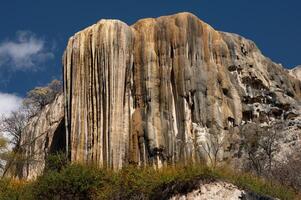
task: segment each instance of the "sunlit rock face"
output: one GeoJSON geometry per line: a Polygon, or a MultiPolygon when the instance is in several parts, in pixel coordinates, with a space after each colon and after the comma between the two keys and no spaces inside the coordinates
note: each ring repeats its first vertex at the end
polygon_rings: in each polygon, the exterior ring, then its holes
{"type": "Polygon", "coordinates": [[[280,65],[263,56],[254,43],[235,34],[219,32],[190,13],[181,13],[176,15],[143,19],[131,26],[117,20],[102,20],[71,37],[64,55],[64,76],[65,112],[68,141],[72,162],[95,163],[101,166],[118,169],[130,163],[141,165],[151,164],[157,167],[176,162],[214,162],[213,158],[220,160],[227,158],[235,136],[239,133],[239,126],[244,123],[251,122],[270,124],[273,120],[282,119],[301,99],[301,81],[293,77],[280,65]],[[215,152],[216,144],[221,148],[215,152]]]}
{"type": "Polygon", "coordinates": [[[21,146],[23,155],[22,158],[24,162],[21,162],[21,166],[17,164],[15,172],[17,177],[27,179],[33,179],[42,174],[44,170],[46,161],[48,155],[59,152],[65,152],[65,147],[66,145],[65,140],[64,105],[64,100],[63,93],[55,98],[53,102],[45,106],[42,111],[32,118],[30,120],[28,124],[23,131],[21,139],[21,146]]]}
{"type": "Polygon", "coordinates": [[[289,69],[289,74],[298,79],[301,80],[301,65],[299,65],[294,68],[290,70],[289,69]]]}
{"type": "MultiPolygon", "coordinates": [[[[280,200],[278,199],[266,196],[258,195],[258,194],[247,191],[245,191],[232,184],[226,182],[218,181],[211,181],[213,182],[205,183],[200,183],[199,186],[195,187],[195,189],[185,194],[177,194],[167,199],[172,200],[223,200],[221,199],[230,200],[264,200],[280,200]]],[[[162,197],[165,194],[163,193],[162,197]]],[[[172,193],[172,191],[169,192],[172,193]]]]}

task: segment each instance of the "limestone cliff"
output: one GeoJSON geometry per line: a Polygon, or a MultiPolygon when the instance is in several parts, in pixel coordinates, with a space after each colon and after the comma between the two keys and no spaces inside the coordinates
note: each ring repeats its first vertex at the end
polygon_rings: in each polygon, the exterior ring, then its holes
{"type": "Polygon", "coordinates": [[[25,128],[22,134],[21,143],[25,160],[22,162],[22,166],[21,170],[16,170],[20,178],[32,179],[43,173],[46,159],[49,154],[61,151],[65,151],[65,140],[64,105],[64,99],[62,94],[57,96],[51,104],[45,106],[42,111],[32,118],[30,120],[28,124],[25,128]]]}
{"type": "Polygon", "coordinates": [[[297,66],[294,68],[290,70],[289,71],[290,75],[291,75],[296,78],[300,80],[301,80],[301,65],[300,65],[298,66],[297,66]]]}
{"type": "Polygon", "coordinates": [[[213,162],[216,145],[222,148],[216,156],[218,160],[226,159],[229,155],[229,150],[238,134],[240,125],[250,122],[261,124],[270,124],[276,120],[287,120],[288,113],[297,112],[292,118],[299,115],[299,105],[301,98],[301,81],[289,74],[281,65],[274,63],[263,55],[253,42],[235,34],[219,32],[190,13],[180,13],[171,16],[143,19],[131,26],[117,20],[102,20],[71,37],[64,54],[64,84],[66,131],[71,160],[75,162],[96,163],[101,166],[117,169],[131,163],[141,165],[152,164],[158,167],[164,164],[179,162],[195,162],[203,160],[209,163],[213,162]]]}

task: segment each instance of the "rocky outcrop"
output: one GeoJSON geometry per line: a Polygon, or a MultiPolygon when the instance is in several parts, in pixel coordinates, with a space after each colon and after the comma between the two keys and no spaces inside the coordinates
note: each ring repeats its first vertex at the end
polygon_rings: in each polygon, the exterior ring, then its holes
{"type": "Polygon", "coordinates": [[[274,198],[265,196],[257,195],[257,194],[240,189],[236,186],[232,184],[225,182],[220,181],[217,181],[213,182],[204,184],[200,184],[198,188],[192,191],[187,194],[177,194],[170,198],[168,199],[173,200],[217,200],[221,199],[232,200],[277,200],[274,198]]]}
{"type": "Polygon", "coordinates": [[[240,125],[251,122],[266,126],[278,120],[286,120],[288,115],[295,119],[299,114],[298,108],[301,97],[301,81],[292,76],[281,65],[274,63],[263,55],[253,42],[235,34],[219,32],[190,13],[181,13],[176,15],[143,19],[131,26],[117,20],[102,20],[71,37],[64,55],[64,79],[66,131],[72,162],[95,163],[101,166],[117,169],[131,163],[139,165],[151,164],[158,167],[167,163],[204,161],[208,164],[229,158],[235,137],[239,137],[240,125]],[[295,116],[288,114],[295,112],[295,116]]]}
{"type": "Polygon", "coordinates": [[[23,150],[23,154],[22,159],[24,159],[21,168],[17,169],[16,172],[19,178],[32,179],[42,174],[45,166],[46,159],[49,154],[54,153],[61,151],[65,151],[65,133],[64,110],[64,100],[63,93],[55,98],[53,102],[45,106],[42,111],[32,118],[30,120],[28,124],[25,128],[22,134],[21,142],[21,146],[23,150]]]}
{"type": "Polygon", "coordinates": [[[300,65],[298,66],[297,66],[294,68],[290,70],[289,69],[289,74],[298,79],[301,80],[301,65],[300,65]]]}

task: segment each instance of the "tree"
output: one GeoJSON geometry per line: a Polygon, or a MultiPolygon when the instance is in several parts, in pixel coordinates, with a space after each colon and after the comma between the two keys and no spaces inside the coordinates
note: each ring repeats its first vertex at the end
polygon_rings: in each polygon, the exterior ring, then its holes
{"type": "MultiPolygon", "coordinates": [[[[22,108],[19,109],[19,110],[11,112],[10,115],[6,116],[2,116],[0,120],[0,134],[5,134],[9,140],[6,142],[11,144],[11,150],[6,149],[6,151],[3,151],[1,155],[0,154],[0,159],[2,162],[2,175],[5,175],[10,168],[13,167],[17,169],[21,169],[20,168],[22,165],[22,154],[21,139],[22,133],[24,129],[28,122],[29,118],[26,111],[22,108]]],[[[15,173],[19,173],[20,171],[21,170],[15,170],[15,173]]]]}
{"type": "Polygon", "coordinates": [[[266,126],[262,127],[257,124],[252,123],[248,123],[241,127],[242,138],[242,148],[247,155],[247,160],[245,170],[253,170],[259,175],[269,175],[271,172],[273,164],[275,160],[274,159],[275,154],[279,148],[279,144],[278,142],[280,138],[280,131],[282,128],[282,124],[274,124],[270,126],[266,126]]]}
{"type": "Polygon", "coordinates": [[[281,136],[280,134],[280,130],[282,130],[283,126],[282,124],[275,124],[270,127],[266,127],[262,133],[261,138],[259,142],[259,146],[267,157],[267,161],[266,165],[268,173],[272,172],[271,171],[274,160],[274,156],[277,151],[279,148],[279,144],[278,142],[281,136]]]}
{"type": "Polygon", "coordinates": [[[224,139],[222,134],[218,134],[221,132],[215,127],[217,126],[213,126],[210,130],[208,135],[206,137],[206,141],[199,143],[200,146],[203,151],[207,156],[211,165],[214,167],[216,166],[219,160],[219,155],[221,151],[223,148],[224,143],[224,139]]]}
{"type": "Polygon", "coordinates": [[[40,110],[46,105],[49,103],[52,97],[51,95],[51,91],[49,88],[45,87],[37,87],[32,90],[28,92],[26,97],[25,102],[26,103],[34,105],[40,110]]]}
{"type": "Polygon", "coordinates": [[[7,153],[9,152],[8,146],[8,142],[7,139],[5,139],[1,134],[0,139],[0,174],[2,174],[5,168],[6,161],[7,157],[7,153]]]}
{"type": "Polygon", "coordinates": [[[43,107],[50,103],[55,99],[56,95],[62,92],[62,82],[58,80],[54,80],[46,86],[44,87],[37,87],[32,90],[28,92],[26,97],[24,100],[24,105],[29,108],[33,110],[34,108],[35,112],[32,114],[35,114],[40,111],[43,107]]]}
{"type": "Polygon", "coordinates": [[[48,89],[49,87],[52,92],[54,96],[55,96],[60,93],[62,92],[63,88],[62,81],[58,80],[54,79],[56,80],[54,80],[50,83],[48,85],[48,89]]]}
{"type": "Polygon", "coordinates": [[[292,152],[288,153],[286,162],[277,162],[273,169],[272,170],[272,174],[274,178],[284,185],[288,185],[298,191],[301,191],[301,173],[300,175],[301,167],[301,147],[297,148],[292,152]]]}
{"type": "Polygon", "coordinates": [[[14,148],[19,148],[21,140],[21,135],[23,130],[27,124],[29,119],[27,115],[27,112],[21,108],[21,109],[11,112],[12,113],[8,116],[2,116],[2,118],[0,120],[0,133],[8,135],[10,139],[10,143],[11,143],[16,147],[14,148]]]}

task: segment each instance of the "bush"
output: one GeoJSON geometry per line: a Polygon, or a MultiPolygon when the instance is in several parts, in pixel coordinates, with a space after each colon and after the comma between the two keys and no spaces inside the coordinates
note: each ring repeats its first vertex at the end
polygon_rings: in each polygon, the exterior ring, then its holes
{"type": "Polygon", "coordinates": [[[33,186],[32,193],[36,200],[59,199],[69,200],[78,199],[83,199],[87,200],[92,199],[95,195],[98,188],[101,188],[103,183],[102,178],[105,174],[101,171],[96,169],[92,167],[85,167],[80,165],[72,164],[67,167],[62,169],[60,172],[56,171],[49,171],[44,175],[37,179],[33,186]]]}
{"type": "Polygon", "coordinates": [[[57,153],[47,156],[46,162],[45,171],[55,171],[59,172],[60,171],[66,166],[67,166],[68,162],[68,158],[65,153],[61,152],[57,152],[57,153]]]}
{"type": "Polygon", "coordinates": [[[14,180],[4,179],[0,179],[0,200],[28,200],[35,199],[31,196],[30,189],[30,185],[28,182],[24,181],[14,180]]]}

